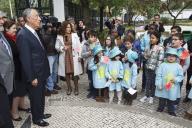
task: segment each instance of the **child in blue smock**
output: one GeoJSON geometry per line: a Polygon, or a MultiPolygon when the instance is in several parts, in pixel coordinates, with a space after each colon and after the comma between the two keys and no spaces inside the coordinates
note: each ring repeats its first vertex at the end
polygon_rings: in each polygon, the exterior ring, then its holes
{"type": "Polygon", "coordinates": [[[101,96],[101,89],[105,88],[104,85],[106,84],[105,71],[106,65],[104,62],[103,63],[101,58],[103,57],[103,47],[102,49],[101,45],[97,45],[93,48],[93,52],[94,58],[93,57],[88,65],[88,69],[92,71],[93,84],[94,88],[99,90],[99,97],[98,95],[96,98],[97,100],[97,97],[101,98],[99,99],[103,98],[101,96]]]}
{"type": "Polygon", "coordinates": [[[113,101],[114,95],[114,91],[118,92],[117,93],[118,100],[118,104],[121,104],[122,96],[121,81],[123,78],[124,72],[122,62],[120,60],[121,56],[121,52],[118,47],[114,47],[110,52],[110,56],[109,56],[111,60],[110,61],[107,65],[105,73],[106,78],[110,81],[109,88],[109,103],[112,103],[113,101]]]}
{"type": "Polygon", "coordinates": [[[178,58],[177,51],[177,50],[173,48],[169,48],[166,53],[166,61],[161,64],[160,65],[157,71],[155,85],[156,85],[155,96],[158,97],[159,97],[159,105],[157,111],[159,112],[163,112],[164,109],[167,104],[168,109],[168,113],[173,116],[176,116],[175,111],[174,103],[176,100],[176,99],[180,97],[180,83],[183,79],[184,78],[183,74],[183,70],[181,66],[176,62],[177,56],[178,58]]]}
{"type": "Polygon", "coordinates": [[[132,95],[127,92],[128,89],[133,88],[131,89],[136,89],[137,73],[138,75],[137,70],[137,65],[135,61],[136,61],[137,58],[138,60],[138,54],[134,51],[132,51],[131,49],[129,50],[125,53],[125,58],[127,58],[127,61],[124,61],[123,65],[124,69],[124,75],[122,83],[122,85],[124,88],[123,96],[124,100],[124,104],[132,105],[133,98],[134,99],[135,99],[137,95],[136,93],[132,95]]]}

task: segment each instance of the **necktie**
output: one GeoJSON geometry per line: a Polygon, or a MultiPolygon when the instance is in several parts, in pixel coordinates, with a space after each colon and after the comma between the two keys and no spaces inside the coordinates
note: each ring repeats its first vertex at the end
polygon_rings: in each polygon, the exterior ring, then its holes
{"type": "Polygon", "coordinates": [[[38,40],[42,48],[44,49],[44,46],[43,46],[41,41],[37,33],[35,31],[34,34],[38,40]]]}

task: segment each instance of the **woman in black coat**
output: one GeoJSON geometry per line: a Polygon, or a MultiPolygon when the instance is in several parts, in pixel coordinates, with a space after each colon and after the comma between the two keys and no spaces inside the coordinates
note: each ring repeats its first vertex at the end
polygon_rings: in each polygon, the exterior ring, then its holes
{"type": "Polygon", "coordinates": [[[21,63],[19,57],[19,53],[17,49],[16,42],[16,23],[13,21],[9,20],[5,22],[4,27],[4,35],[7,40],[9,43],[10,44],[13,56],[15,70],[14,79],[14,89],[12,95],[10,96],[11,110],[12,119],[16,121],[20,121],[23,119],[19,116],[18,111],[19,107],[21,108],[19,109],[25,111],[29,110],[25,108],[24,99],[24,97],[26,94],[27,93],[26,88],[24,83],[21,79],[21,63]]]}

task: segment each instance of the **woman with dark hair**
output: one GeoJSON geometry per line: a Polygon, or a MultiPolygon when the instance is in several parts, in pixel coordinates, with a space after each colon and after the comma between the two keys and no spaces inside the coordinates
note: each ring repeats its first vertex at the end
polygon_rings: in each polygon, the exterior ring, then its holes
{"type": "Polygon", "coordinates": [[[79,39],[79,38],[76,33],[73,32],[73,27],[71,23],[67,21],[64,21],[61,25],[59,33],[57,37],[56,43],[55,46],[56,50],[60,52],[59,57],[59,62],[58,75],[65,77],[66,77],[67,87],[67,95],[70,95],[72,91],[71,82],[71,78],[73,77],[75,87],[74,92],[75,96],[79,94],[78,83],[78,78],[79,80],[78,74],[79,76],[82,72],[81,59],[80,60],[81,54],[81,45],[79,39]]]}
{"type": "Polygon", "coordinates": [[[24,102],[24,97],[26,94],[27,93],[25,85],[23,81],[22,82],[21,73],[21,63],[19,58],[19,54],[16,43],[16,31],[17,31],[16,27],[16,23],[13,21],[9,20],[5,22],[4,27],[4,35],[7,40],[9,43],[11,47],[13,55],[14,64],[15,70],[15,72],[14,77],[15,75],[14,82],[14,90],[10,98],[12,101],[12,105],[11,109],[12,119],[15,121],[20,121],[23,119],[19,116],[18,112],[18,109],[25,111],[29,111],[30,110],[26,108],[24,102]]]}

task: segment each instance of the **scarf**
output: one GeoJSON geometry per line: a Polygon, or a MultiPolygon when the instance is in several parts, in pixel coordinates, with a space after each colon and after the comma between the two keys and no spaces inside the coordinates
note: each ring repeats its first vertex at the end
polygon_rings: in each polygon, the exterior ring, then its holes
{"type": "Polygon", "coordinates": [[[16,35],[12,35],[5,32],[4,35],[5,37],[15,42],[16,44],[16,35]]]}

